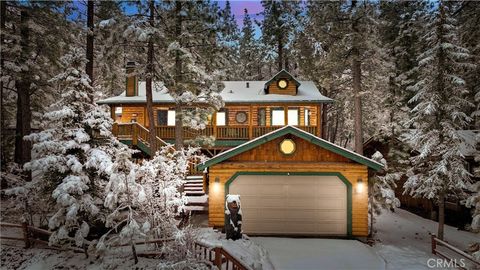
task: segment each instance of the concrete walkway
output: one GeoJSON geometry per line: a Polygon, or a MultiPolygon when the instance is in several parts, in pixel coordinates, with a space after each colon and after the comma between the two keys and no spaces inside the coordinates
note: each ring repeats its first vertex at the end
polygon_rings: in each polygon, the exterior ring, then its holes
{"type": "Polygon", "coordinates": [[[367,270],[386,269],[385,261],[374,252],[371,247],[355,240],[327,239],[280,238],[272,237],[252,237],[251,240],[263,247],[268,251],[270,259],[276,270],[323,270],[334,270],[363,269],[367,270]]]}

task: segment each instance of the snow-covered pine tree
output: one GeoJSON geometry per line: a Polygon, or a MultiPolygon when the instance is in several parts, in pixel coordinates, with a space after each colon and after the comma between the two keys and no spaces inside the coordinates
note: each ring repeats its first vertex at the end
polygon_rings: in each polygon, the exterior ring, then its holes
{"type": "MultiPolygon", "coordinates": [[[[208,2],[190,2],[176,1],[174,2],[165,2],[162,6],[162,16],[169,19],[162,23],[163,30],[166,34],[165,40],[167,51],[167,55],[164,62],[165,82],[170,94],[175,100],[176,121],[175,146],[178,149],[182,148],[184,143],[183,132],[183,125],[198,131],[204,129],[209,121],[210,116],[224,105],[219,93],[224,88],[220,80],[224,75],[222,68],[223,59],[218,44],[217,35],[218,7],[208,2]]],[[[198,136],[201,143],[212,142],[211,138],[206,138],[202,136],[198,136]]]]}
{"type": "Polygon", "coordinates": [[[299,2],[295,1],[283,1],[276,0],[272,1],[260,1],[264,9],[261,13],[264,17],[262,21],[257,23],[261,26],[262,34],[262,40],[265,46],[270,50],[276,52],[276,58],[277,68],[273,70],[273,74],[269,74],[272,76],[284,68],[288,70],[290,69],[290,61],[294,60],[290,58],[289,52],[299,23],[298,19],[301,13],[301,6],[299,2]]]}
{"type": "Polygon", "coordinates": [[[146,238],[150,230],[149,220],[145,221],[142,212],[141,204],[145,203],[146,195],[143,186],[136,182],[137,180],[136,173],[139,167],[131,161],[133,150],[124,147],[123,149],[119,150],[112,166],[110,178],[108,183],[105,188],[106,194],[104,202],[104,206],[110,211],[106,218],[105,226],[111,229],[101,237],[96,246],[98,251],[104,251],[112,245],[121,244],[128,244],[131,246],[134,259],[136,264],[138,260],[135,246],[135,242],[146,238]]]}
{"type": "Polygon", "coordinates": [[[86,239],[90,231],[101,217],[100,209],[103,196],[103,191],[111,171],[111,157],[114,153],[119,143],[112,137],[110,130],[113,122],[102,108],[91,102],[88,95],[92,93],[89,79],[84,70],[86,61],[84,50],[75,48],[61,58],[65,71],[55,76],[52,80],[62,92],[60,100],[52,106],[50,111],[44,114],[43,131],[33,134],[26,137],[34,143],[32,151],[32,161],[26,164],[24,168],[40,174],[33,181],[35,190],[39,192],[39,196],[49,197],[54,209],[49,221],[49,229],[53,231],[50,240],[51,244],[75,245],[81,247],[88,243],[86,239]]]}
{"type": "Polygon", "coordinates": [[[184,183],[191,161],[195,158],[199,158],[198,153],[198,149],[190,147],[179,150],[175,150],[170,144],[161,148],[155,156],[150,160],[144,161],[138,171],[139,183],[143,185],[145,194],[147,199],[143,203],[142,207],[151,226],[152,233],[154,237],[164,238],[173,236],[177,230],[175,216],[179,215],[183,210],[186,199],[183,194],[179,189],[184,183]]]}
{"type": "Polygon", "coordinates": [[[244,10],[243,26],[241,31],[242,33],[239,44],[239,52],[240,56],[239,63],[238,67],[240,71],[238,73],[242,75],[240,79],[247,80],[257,80],[261,79],[261,66],[258,42],[255,38],[255,30],[253,26],[253,23],[247,9],[244,10]]]}
{"type": "Polygon", "coordinates": [[[370,235],[374,235],[374,215],[381,215],[382,209],[386,209],[392,211],[396,208],[400,206],[400,202],[395,195],[396,181],[400,180],[401,173],[388,173],[388,169],[387,162],[381,153],[377,151],[373,154],[372,159],[384,165],[383,171],[375,174],[376,175],[369,180],[369,203],[370,225],[370,235]]]}
{"type": "Polygon", "coordinates": [[[224,74],[223,79],[228,80],[238,80],[243,79],[243,74],[239,72],[239,41],[240,35],[237,23],[236,22],[234,14],[232,12],[230,1],[227,0],[225,3],[225,7],[221,9],[219,18],[218,23],[218,27],[220,31],[218,31],[218,44],[221,48],[222,59],[225,61],[221,64],[224,70],[224,74]]]}
{"type": "Polygon", "coordinates": [[[419,80],[409,89],[415,93],[410,101],[414,106],[411,112],[413,117],[407,123],[412,129],[408,137],[410,144],[420,153],[411,159],[412,167],[408,173],[409,178],[404,185],[405,191],[415,196],[422,196],[429,199],[434,199],[439,206],[438,238],[444,239],[445,201],[447,196],[463,196],[470,180],[470,175],[465,166],[465,161],[460,149],[462,143],[468,144],[458,131],[466,128],[473,119],[465,113],[475,105],[467,97],[468,92],[466,88],[464,79],[460,75],[464,69],[473,68],[469,61],[470,55],[468,50],[459,45],[458,28],[449,8],[444,2],[440,1],[438,8],[425,28],[426,32],[421,40],[426,48],[424,52],[420,54],[418,61],[419,80]]]}

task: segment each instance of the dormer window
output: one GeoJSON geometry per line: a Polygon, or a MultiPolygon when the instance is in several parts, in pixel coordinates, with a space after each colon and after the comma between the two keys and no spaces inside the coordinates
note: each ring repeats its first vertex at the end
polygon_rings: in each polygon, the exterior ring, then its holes
{"type": "Polygon", "coordinates": [[[280,79],[277,84],[280,89],[286,89],[288,85],[288,81],[285,79],[280,79]]]}

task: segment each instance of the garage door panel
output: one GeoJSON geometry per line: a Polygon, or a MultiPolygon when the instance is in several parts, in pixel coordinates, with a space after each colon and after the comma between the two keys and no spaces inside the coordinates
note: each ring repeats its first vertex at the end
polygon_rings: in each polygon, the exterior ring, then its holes
{"type": "Polygon", "coordinates": [[[260,176],[252,175],[240,175],[230,184],[229,193],[241,195],[243,218],[243,229],[245,233],[268,234],[298,234],[345,235],[347,231],[347,190],[345,185],[337,176],[303,176],[293,175],[287,176],[265,175],[260,176]]]}
{"type": "Polygon", "coordinates": [[[345,205],[345,201],[341,198],[318,198],[316,201],[316,205],[318,208],[319,209],[345,209],[346,203],[345,205]]]}

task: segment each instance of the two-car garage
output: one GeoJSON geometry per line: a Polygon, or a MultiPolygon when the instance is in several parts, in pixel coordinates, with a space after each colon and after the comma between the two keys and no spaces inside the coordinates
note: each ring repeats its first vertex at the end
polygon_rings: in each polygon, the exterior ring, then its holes
{"type": "Polygon", "coordinates": [[[339,177],[332,175],[265,175],[240,174],[228,186],[228,193],[241,195],[243,218],[245,222],[243,226],[243,231],[248,234],[295,234],[346,235],[348,215],[347,206],[347,186],[339,177]]]}
{"type": "Polygon", "coordinates": [[[240,194],[242,214],[242,229],[244,233],[260,235],[294,235],[367,236],[368,230],[368,168],[378,170],[382,168],[381,164],[333,144],[295,127],[287,126],[222,153],[199,165],[200,170],[208,168],[209,226],[223,228],[225,221],[225,198],[227,194],[240,194]]]}

